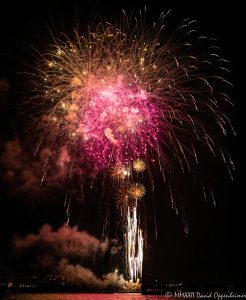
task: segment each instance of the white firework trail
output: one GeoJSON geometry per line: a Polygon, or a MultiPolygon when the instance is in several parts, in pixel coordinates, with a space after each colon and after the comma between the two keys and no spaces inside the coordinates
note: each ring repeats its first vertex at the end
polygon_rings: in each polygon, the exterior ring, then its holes
{"type": "Polygon", "coordinates": [[[139,227],[137,216],[137,205],[136,203],[135,207],[131,208],[130,209],[128,205],[127,216],[127,231],[126,238],[127,248],[126,259],[127,263],[128,275],[130,278],[130,280],[137,281],[137,279],[141,279],[142,275],[143,252],[143,235],[142,231],[139,227]]]}

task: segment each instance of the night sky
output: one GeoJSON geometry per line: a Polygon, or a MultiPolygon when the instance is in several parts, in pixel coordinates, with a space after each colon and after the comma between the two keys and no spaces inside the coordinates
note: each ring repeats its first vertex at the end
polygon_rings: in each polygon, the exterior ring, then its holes
{"type": "MultiPolygon", "coordinates": [[[[241,116],[243,99],[240,85],[243,81],[241,44],[244,37],[239,7],[223,4],[219,7],[215,7],[210,3],[198,1],[194,6],[183,1],[181,5],[176,1],[147,1],[147,16],[150,23],[157,19],[161,12],[172,8],[170,21],[175,29],[175,23],[189,17],[198,20],[198,28],[202,34],[217,38],[221,47],[223,56],[231,62],[231,73],[230,78],[234,86],[230,95],[237,107],[227,111],[238,134],[236,138],[231,134],[225,139],[236,166],[232,183],[223,164],[205,153],[200,162],[201,173],[210,181],[214,189],[217,206],[216,209],[211,201],[205,202],[200,195],[200,182],[186,175],[173,177],[173,185],[178,201],[183,210],[189,230],[188,236],[183,230],[184,224],[182,217],[176,216],[175,211],[171,209],[168,187],[155,175],[155,193],[146,195],[145,207],[143,211],[147,242],[145,247],[144,270],[144,280],[157,278],[167,282],[186,282],[191,284],[214,285],[234,284],[244,286],[246,277],[245,242],[244,195],[242,191],[240,156],[241,151],[240,140],[242,128],[241,116]]],[[[30,65],[34,64],[32,55],[28,51],[28,44],[43,50],[49,41],[47,31],[51,28],[56,31],[70,32],[79,21],[79,28],[84,29],[91,21],[97,12],[107,19],[117,19],[121,14],[121,9],[138,12],[143,5],[120,1],[114,3],[95,1],[83,5],[81,1],[34,1],[30,3],[26,1],[4,1],[0,5],[0,140],[1,164],[6,143],[17,138],[21,141],[23,157],[28,153],[32,153],[33,131],[30,116],[33,112],[34,106],[25,104],[31,92],[26,87],[24,72],[28,72],[30,65]]],[[[64,196],[68,187],[61,185],[50,187],[43,192],[36,192],[31,189],[19,189],[20,182],[7,182],[0,172],[0,274],[6,275],[15,273],[22,274],[30,272],[31,268],[23,269],[23,264],[28,265],[29,259],[28,253],[22,257],[22,263],[19,262],[12,245],[15,234],[24,235],[36,232],[45,224],[50,224],[55,230],[61,227],[66,220],[63,205],[64,196]]],[[[85,184],[86,196],[90,201],[81,200],[80,191],[81,186],[79,179],[67,185],[72,186],[73,198],[71,206],[71,226],[78,225],[79,230],[86,231],[100,240],[105,222],[106,205],[110,212],[114,210],[110,189],[106,189],[105,200],[98,200],[98,195],[103,193],[103,188],[96,184],[96,188],[91,190],[88,183],[85,184]]],[[[109,255],[100,267],[93,267],[100,273],[109,272],[116,267],[122,267],[120,255],[110,259],[109,255]]],[[[108,234],[111,239],[118,237],[117,216],[108,216],[108,234]]],[[[23,162],[28,163],[24,157],[23,162]]]]}

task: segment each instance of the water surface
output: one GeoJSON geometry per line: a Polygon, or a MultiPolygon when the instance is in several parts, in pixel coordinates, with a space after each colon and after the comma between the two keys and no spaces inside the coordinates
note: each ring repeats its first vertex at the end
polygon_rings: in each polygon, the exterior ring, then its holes
{"type": "Polygon", "coordinates": [[[162,295],[144,295],[136,293],[130,293],[108,294],[73,294],[45,293],[41,293],[39,294],[6,294],[0,295],[0,299],[3,300],[154,300],[168,299],[170,300],[175,298],[170,297],[166,297],[162,295]]]}

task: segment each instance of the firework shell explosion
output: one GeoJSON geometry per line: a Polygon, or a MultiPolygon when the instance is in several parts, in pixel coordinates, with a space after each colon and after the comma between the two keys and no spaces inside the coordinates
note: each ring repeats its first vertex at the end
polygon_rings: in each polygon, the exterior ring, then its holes
{"type": "Polygon", "coordinates": [[[138,183],[134,183],[130,184],[129,182],[127,183],[119,186],[116,192],[115,197],[117,206],[120,210],[122,207],[123,212],[126,212],[126,208],[128,207],[132,207],[136,206],[137,201],[141,199],[145,194],[145,188],[143,184],[138,183]]]}
{"type": "Polygon", "coordinates": [[[145,162],[141,159],[137,159],[133,161],[133,168],[136,172],[140,173],[144,171],[146,168],[145,162]]]}
{"type": "Polygon", "coordinates": [[[158,161],[161,171],[168,171],[172,166],[173,161],[177,161],[183,171],[185,167],[190,171],[190,161],[198,162],[195,141],[205,144],[213,154],[219,154],[228,164],[230,170],[232,164],[228,155],[215,143],[210,124],[225,135],[230,123],[221,108],[222,103],[231,101],[226,93],[214,88],[214,85],[224,87],[231,84],[223,78],[228,71],[226,66],[227,61],[221,59],[214,39],[198,36],[194,28],[195,21],[184,20],[169,38],[165,35],[166,15],[162,14],[157,23],[150,27],[146,26],[142,18],[133,20],[125,15],[117,26],[106,22],[91,26],[86,34],[80,35],[76,30],[73,40],[64,35],[62,39],[53,38],[54,42],[49,51],[43,53],[34,78],[38,102],[42,98],[42,104],[45,109],[41,124],[42,130],[54,146],[57,145],[65,147],[75,163],[90,165],[91,174],[95,175],[99,172],[121,165],[128,165],[135,160],[134,167],[137,172],[141,172],[152,161],[158,161]]]}

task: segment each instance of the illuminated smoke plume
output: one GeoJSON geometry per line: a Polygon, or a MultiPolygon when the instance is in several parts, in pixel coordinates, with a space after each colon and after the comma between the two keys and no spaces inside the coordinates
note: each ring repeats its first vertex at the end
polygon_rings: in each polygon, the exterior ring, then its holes
{"type": "Polygon", "coordinates": [[[7,141],[1,145],[3,149],[0,158],[0,163],[2,174],[1,180],[10,185],[12,192],[20,192],[20,190],[27,191],[32,191],[33,193],[40,192],[43,185],[46,188],[57,186],[62,186],[67,179],[67,174],[71,164],[71,158],[66,148],[62,147],[52,151],[49,147],[42,148],[36,156],[25,148],[23,146],[20,139],[16,137],[16,139],[7,141]]]}
{"type": "Polygon", "coordinates": [[[133,283],[126,281],[123,276],[114,271],[110,273],[99,276],[93,271],[95,263],[103,260],[107,250],[114,254],[117,252],[116,247],[108,242],[101,242],[97,239],[86,232],[79,231],[77,227],[70,228],[65,225],[56,231],[49,225],[45,224],[37,234],[29,234],[25,236],[16,236],[13,240],[14,252],[14,256],[19,256],[19,264],[24,263],[26,269],[31,268],[35,271],[45,270],[46,273],[55,275],[71,285],[76,286],[85,285],[94,288],[112,288],[131,291],[138,290],[140,287],[139,282],[133,283]],[[25,260],[25,253],[28,253],[28,261],[25,260]]]}

